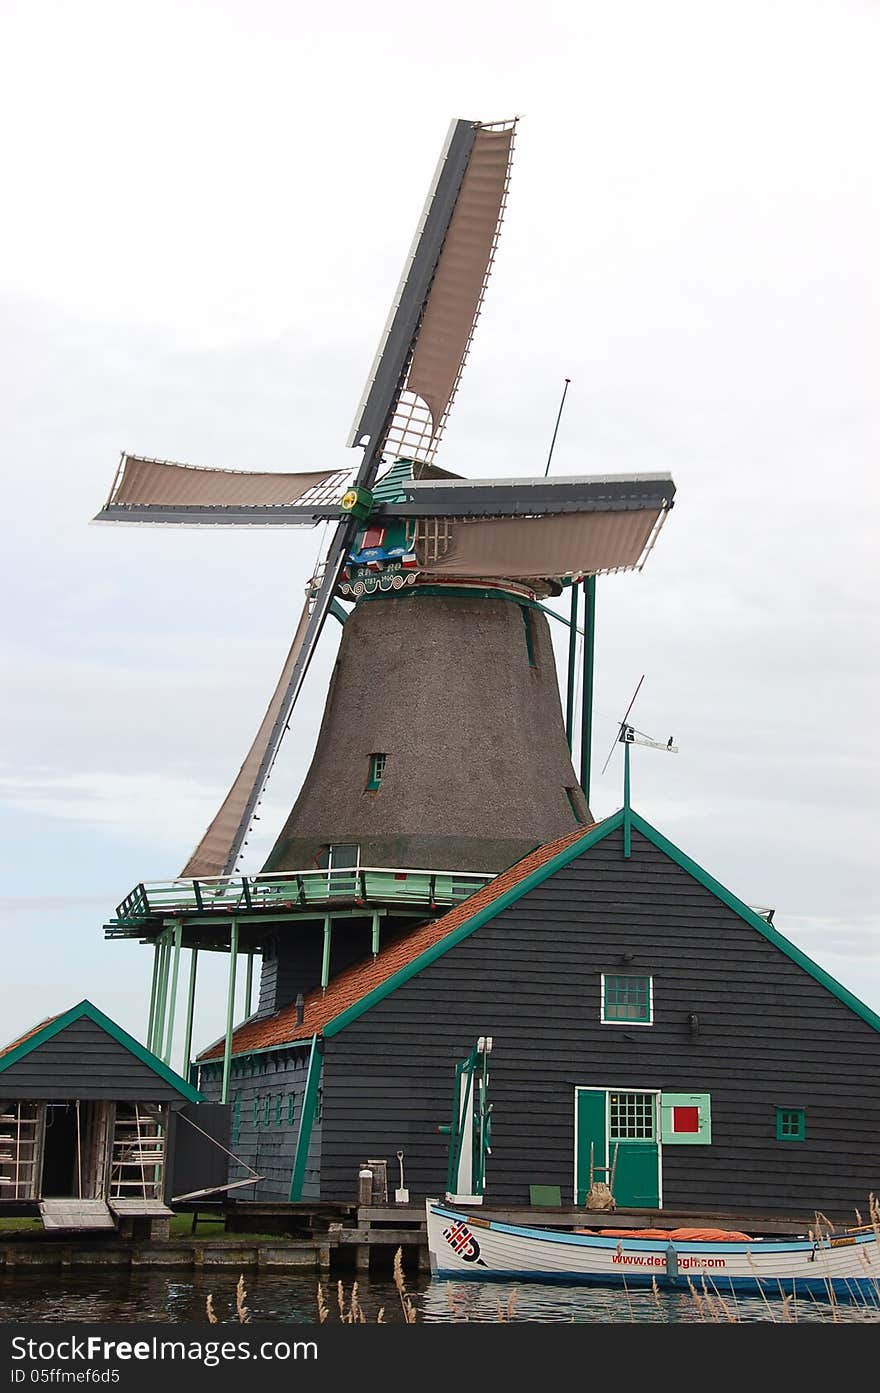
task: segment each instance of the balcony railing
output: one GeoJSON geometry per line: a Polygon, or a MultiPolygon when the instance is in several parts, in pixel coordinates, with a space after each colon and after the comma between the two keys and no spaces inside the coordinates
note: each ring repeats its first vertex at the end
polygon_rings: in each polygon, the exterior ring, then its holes
{"type": "Polygon", "coordinates": [[[454,905],[464,900],[495,878],[493,874],[386,868],[359,867],[295,872],[266,873],[251,877],[220,877],[141,883],[117,906],[115,917],[106,926],[109,933],[141,928],[150,921],[214,914],[284,913],[339,901],[368,905],[409,905],[431,909],[454,905]]]}

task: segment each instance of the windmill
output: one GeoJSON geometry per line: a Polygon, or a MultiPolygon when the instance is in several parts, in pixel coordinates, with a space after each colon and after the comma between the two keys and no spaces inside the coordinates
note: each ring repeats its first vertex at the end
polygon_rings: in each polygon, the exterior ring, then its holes
{"type": "Polygon", "coordinates": [[[98,521],[220,527],[335,525],[326,552],[311,581],[287,657],[258,732],[221,806],[178,879],[232,876],[327,617],[334,612],[345,624],[312,765],[264,871],[357,867],[434,867],[493,875],[537,844],[590,821],[587,780],[576,776],[571,760],[572,710],[564,724],[544,600],[572,587],[571,640],[576,639],[576,586],[601,574],[642,568],[673,501],[675,487],[669,474],[471,479],[439,469],[434,462],[479,317],[505,211],[516,122],[452,122],[348,441],[363,454],[352,472],[251,473],[201,468],[124,453],[98,521]]]}

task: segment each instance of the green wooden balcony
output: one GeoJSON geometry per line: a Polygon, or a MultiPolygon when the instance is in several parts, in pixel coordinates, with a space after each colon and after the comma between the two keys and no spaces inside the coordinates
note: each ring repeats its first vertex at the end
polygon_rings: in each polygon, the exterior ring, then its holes
{"type": "Polygon", "coordinates": [[[116,913],[104,927],[107,938],[138,937],[148,927],[158,928],[168,919],[187,919],[234,915],[241,916],[292,913],[333,905],[380,907],[410,907],[430,912],[462,902],[495,877],[491,874],[366,867],[263,874],[251,877],[219,877],[138,884],[116,908],[116,913]]]}

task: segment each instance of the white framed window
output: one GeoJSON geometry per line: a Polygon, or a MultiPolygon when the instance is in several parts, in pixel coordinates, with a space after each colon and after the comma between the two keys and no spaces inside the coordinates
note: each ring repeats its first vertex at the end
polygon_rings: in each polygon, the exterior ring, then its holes
{"type": "Polygon", "coordinates": [[[601,1023],[635,1025],[653,1025],[653,980],[650,976],[630,974],[609,974],[603,973],[601,977],[601,1023]]]}

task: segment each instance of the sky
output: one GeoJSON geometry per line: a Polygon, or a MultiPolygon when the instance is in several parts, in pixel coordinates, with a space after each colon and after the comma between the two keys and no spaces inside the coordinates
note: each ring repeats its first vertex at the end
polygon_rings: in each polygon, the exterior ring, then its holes
{"type": "MultiPolygon", "coordinates": [[[[93,525],[123,450],[197,465],[282,470],[356,467],[345,442],[450,120],[519,118],[507,218],[473,347],[437,463],[471,478],[543,474],[565,377],[571,380],[551,462],[553,475],[671,471],[677,502],[643,571],[598,580],[592,813],[601,818],[622,803],[621,751],[600,771],[640,676],[634,724],[680,751],[633,750],[632,803],[644,817],[745,902],[774,909],[776,928],[865,1003],[880,1013],[880,908],[877,895],[878,754],[871,732],[880,683],[876,522],[878,445],[880,6],[867,0],[634,0],[417,6],[397,0],[318,6],[269,0],[5,1],[0,16],[3,220],[0,229],[0,433],[5,505],[2,650],[0,1042],[86,997],[140,1039],[145,1035],[151,960],[140,944],[104,942],[103,925],[136,882],[173,879],[188,858],[238,769],[277,677],[324,534],[318,531],[202,532],[93,525]]],[[[339,631],[328,624],[271,781],[243,869],[257,871],[308,769],[339,631]]],[[[222,1033],[225,962],[202,960],[194,1043],[222,1033]]]]}

